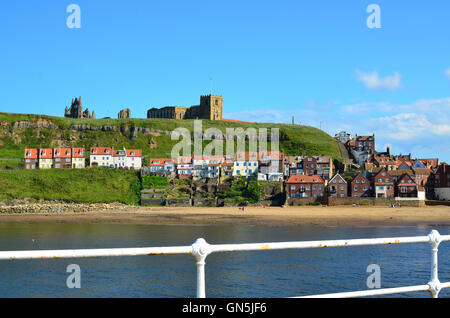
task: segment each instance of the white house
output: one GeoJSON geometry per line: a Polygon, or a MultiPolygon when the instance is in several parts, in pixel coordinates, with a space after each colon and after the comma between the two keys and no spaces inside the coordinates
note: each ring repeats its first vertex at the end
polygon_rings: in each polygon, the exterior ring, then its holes
{"type": "Polygon", "coordinates": [[[233,176],[252,177],[258,172],[258,152],[237,152],[236,155],[233,168],[233,176]]]}
{"type": "Polygon", "coordinates": [[[90,150],[90,166],[113,167],[114,167],[114,165],[113,152],[111,147],[92,147],[90,150]]]}

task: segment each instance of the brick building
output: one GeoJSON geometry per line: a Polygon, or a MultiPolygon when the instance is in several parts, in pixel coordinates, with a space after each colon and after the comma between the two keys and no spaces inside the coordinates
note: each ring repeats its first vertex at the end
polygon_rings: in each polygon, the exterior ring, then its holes
{"type": "Polygon", "coordinates": [[[383,168],[373,177],[373,187],[375,191],[375,197],[378,198],[393,198],[395,193],[394,184],[394,180],[392,176],[383,168]]]}
{"type": "Polygon", "coordinates": [[[310,176],[304,175],[292,175],[286,182],[286,192],[288,198],[317,198],[315,199],[323,198],[325,194],[324,183],[323,179],[317,175],[310,176]]]}
{"type": "Polygon", "coordinates": [[[367,197],[371,196],[372,190],[371,191],[371,186],[369,180],[361,173],[357,173],[353,178],[350,183],[350,191],[351,197],[367,197]]]}
{"type": "Polygon", "coordinates": [[[24,160],[24,169],[35,169],[39,168],[38,150],[36,149],[25,149],[24,160]]]}
{"type": "Polygon", "coordinates": [[[328,196],[334,198],[344,198],[348,197],[348,186],[347,182],[340,174],[336,174],[336,175],[332,177],[328,183],[327,188],[328,192],[328,196]]]}

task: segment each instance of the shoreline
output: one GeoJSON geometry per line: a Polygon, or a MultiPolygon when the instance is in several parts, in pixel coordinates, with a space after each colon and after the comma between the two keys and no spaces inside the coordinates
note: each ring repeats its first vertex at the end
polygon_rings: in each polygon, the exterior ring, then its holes
{"type": "Polygon", "coordinates": [[[440,225],[450,226],[450,207],[446,206],[408,207],[395,208],[370,206],[366,207],[339,206],[325,207],[246,207],[244,211],[237,207],[130,207],[125,210],[100,210],[85,212],[44,212],[22,213],[0,213],[0,223],[58,223],[81,224],[130,224],[153,225],[254,225],[269,226],[297,226],[306,225],[329,226],[421,226],[440,225]]]}

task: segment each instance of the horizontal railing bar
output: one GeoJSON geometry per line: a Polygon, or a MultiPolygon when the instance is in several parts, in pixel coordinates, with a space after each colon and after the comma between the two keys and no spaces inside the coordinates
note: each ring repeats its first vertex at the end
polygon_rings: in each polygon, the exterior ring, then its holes
{"type": "MultiPolygon", "coordinates": [[[[430,240],[428,236],[419,236],[417,237],[409,237],[387,238],[365,239],[334,240],[320,241],[289,242],[265,243],[235,244],[231,244],[211,245],[210,247],[212,252],[244,251],[257,250],[291,249],[321,248],[332,247],[358,246],[369,245],[397,244],[412,243],[428,243],[430,240]]],[[[449,236],[448,240],[450,240],[449,236]]]]}
{"type": "MultiPolygon", "coordinates": [[[[63,250],[42,250],[20,251],[6,251],[0,252],[0,260],[39,259],[66,258],[110,257],[119,256],[136,256],[155,255],[178,254],[192,254],[192,246],[177,246],[175,247],[154,247],[132,248],[91,249],[63,250]]],[[[296,249],[336,247],[355,246],[414,243],[426,243],[430,241],[429,236],[418,236],[416,237],[379,238],[365,239],[331,240],[319,241],[280,242],[266,243],[228,244],[208,245],[209,252],[254,251],[261,250],[296,249]]],[[[441,241],[450,241],[450,235],[445,236],[441,236],[441,241]]]]}
{"type": "Polygon", "coordinates": [[[396,294],[413,292],[424,291],[430,291],[430,285],[417,285],[415,286],[401,287],[393,288],[377,289],[362,291],[347,292],[326,294],[307,296],[291,297],[294,298],[345,298],[362,297],[382,295],[391,294],[396,294]]]}
{"type": "Polygon", "coordinates": [[[134,248],[123,248],[101,249],[90,249],[68,250],[51,250],[13,251],[6,251],[0,252],[0,260],[38,259],[70,258],[106,257],[127,256],[163,255],[170,254],[187,254],[192,253],[192,246],[181,246],[179,247],[156,247],[134,248]]]}

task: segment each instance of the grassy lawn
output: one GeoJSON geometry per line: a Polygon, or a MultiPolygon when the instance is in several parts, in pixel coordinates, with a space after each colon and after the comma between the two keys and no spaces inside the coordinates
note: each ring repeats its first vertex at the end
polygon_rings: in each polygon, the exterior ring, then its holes
{"type": "Polygon", "coordinates": [[[121,202],[127,204],[138,204],[140,199],[140,181],[138,175],[138,171],[116,170],[107,168],[91,168],[78,170],[74,169],[62,170],[58,169],[42,170],[16,170],[12,171],[0,170],[0,198],[26,198],[56,200],[62,200],[70,202],[85,203],[102,203],[121,202]]]}

